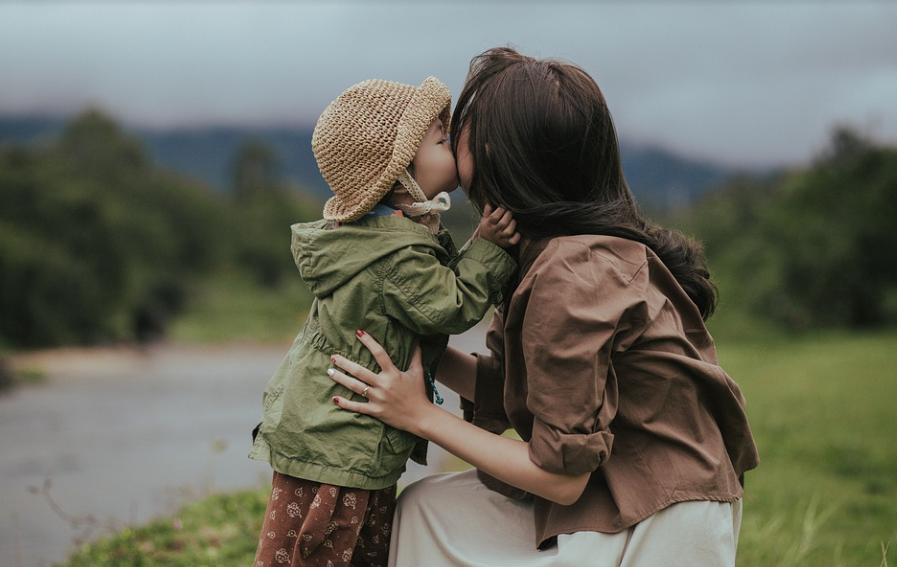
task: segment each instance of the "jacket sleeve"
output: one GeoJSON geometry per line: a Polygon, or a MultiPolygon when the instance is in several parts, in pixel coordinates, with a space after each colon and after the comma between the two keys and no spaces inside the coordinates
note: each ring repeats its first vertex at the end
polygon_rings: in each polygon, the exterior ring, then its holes
{"type": "Polygon", "coordinates": [[[631,324],[629,315],[641,301],[641,294],[616,267],[614,258],[595,252],[583,244],[567,243],[560,247],[554,242],[555,250],[546,249],[534,265],[527,311],[522,330],[523,351],[527,373],[527,407],[534,417],[532,436],[529,442],[530,457],[535,464],[550,472],[573,475],[594,471],[609,458],[614,436],[608,428],[617,411],[618,397],[617,383],[612,364],[614,338],[621,327],[631,324]]]}
{"type": "Polygon", "coordinates": [[[420,246],[412,246],[396,254],[391,258],[382,281],[382,299],[385,312],[410,329],[419,334],[458,334],[471,328],[483,318],[516,268],[516,262],[501,248],[483,239],[476,239],[458,258],[454,270],[441,264],[430,249],[420,246]]]}

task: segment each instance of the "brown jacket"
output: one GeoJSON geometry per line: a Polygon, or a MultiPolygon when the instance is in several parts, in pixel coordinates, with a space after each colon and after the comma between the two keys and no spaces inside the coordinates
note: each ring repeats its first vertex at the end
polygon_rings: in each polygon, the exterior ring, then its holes
{"type": "MultiPolygon", "coordinates": [[[[529,446],[531,460],[547,471],[572,474],[593,473],[580,500],[568,507],[535,497],[536,545],[546,547],[557,534],[590,531],[613,533],[624,530],[672,503],[693,500],[734,501],[742,496],[741,474],[758,465],[758,456],[744,411],[745,401],[736,383],[718,366],[714,345],[698,310],[657,256],[643,244],[615,237],[582,235],[528,242],[521,245],[519,282],[502,310],[495,314],[486,342],[492,356],[478,355],[473,422],[489,430],[501,433],[511,426],[529,446]]],[[[492,487],[507,493],[494,479],[483,478],[492,487]]]]}

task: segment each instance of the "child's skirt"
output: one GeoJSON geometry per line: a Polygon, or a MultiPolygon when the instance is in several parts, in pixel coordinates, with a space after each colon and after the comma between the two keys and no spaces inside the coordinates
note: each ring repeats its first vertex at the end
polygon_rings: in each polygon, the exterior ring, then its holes
{"type": "Polygon", "coordinates": [[[395,504],[396,486],[374,491],[341,487],[300,479],[274,472],[271,493],[267,507],[254,565],[258,567],[280,566],[287,567],[386,567],[389,551],[390,535],[395,504]]]}

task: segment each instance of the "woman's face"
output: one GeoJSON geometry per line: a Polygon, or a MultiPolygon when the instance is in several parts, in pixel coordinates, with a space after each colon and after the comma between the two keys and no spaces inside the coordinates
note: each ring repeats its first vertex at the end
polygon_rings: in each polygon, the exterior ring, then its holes
{"type": "Polygon", "coordinates": [[[469,149],[468,141],[469,135],[468,128],[464,128],[459,134],[458,140],[456,157],[458,178],[461,186],[465,193],[468,194],[474,171],[474,164],[473,157],[469,149]]]}

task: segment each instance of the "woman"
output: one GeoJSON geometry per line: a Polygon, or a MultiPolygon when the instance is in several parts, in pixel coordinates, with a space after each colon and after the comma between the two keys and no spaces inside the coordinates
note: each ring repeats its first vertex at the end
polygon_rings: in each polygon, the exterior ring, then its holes
{"type": "Polygon", "coordinates": [[[404,490],[394,525],[392,566],[679,565],[691,567],[733,565],[740,523],[744,473],[759,462],[738,387],[717,364],[714,344],[703,323],[714,311],[716,296],[699,247],[676,233],[649,225],[641,216],[624,179],[616,135],[604,98],[593,79],[575,65],[526,57],[509,48],[495,48],[475,58],[453,116],[459,179],[478,210],[495,203],[514,213],[522,239],[516,252],[520,271],[494,318],[486,340],[491,356],[472,356],[450,348],[441,362],[437,379],[470,401],[470,424],[426,402],[419,361],[401,373],[370,335],[358,334],[383,369],[378,375],[338,356],[331,377],[356,393],[366,393],[367,404],[336,398],[340,408],[373,416],[438,444],[479,470],[427,478],[404,490]],[[513,428],[521,440],[495,434],[513,428]]]}

